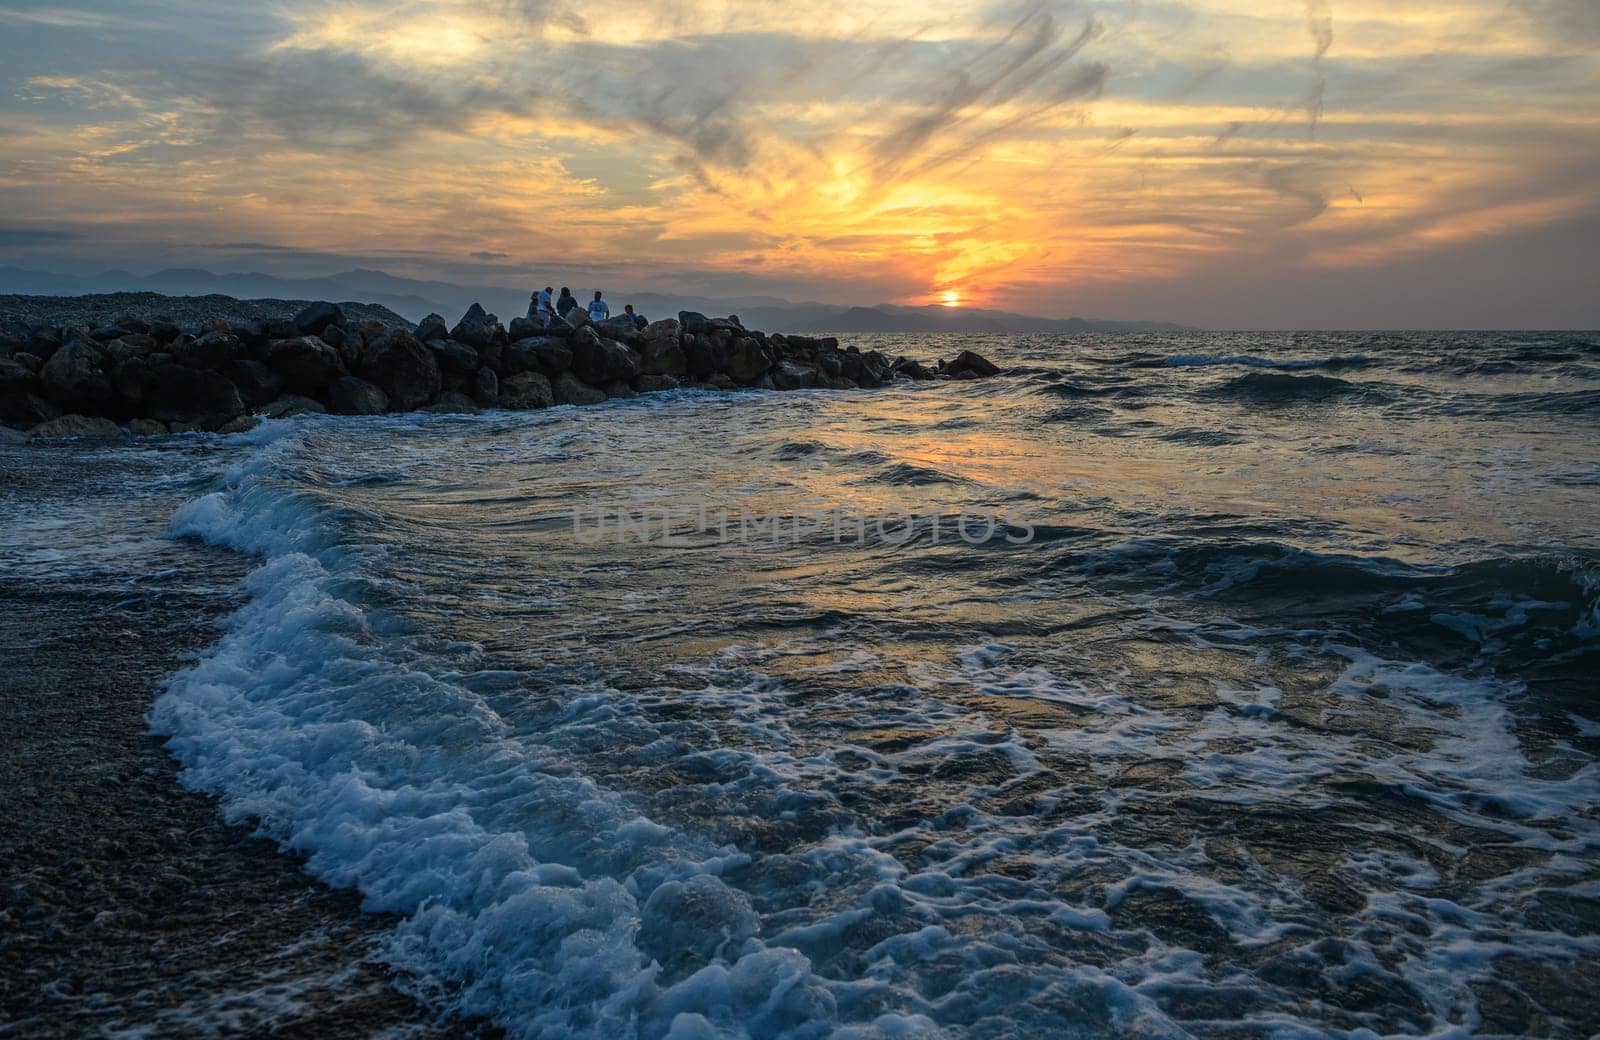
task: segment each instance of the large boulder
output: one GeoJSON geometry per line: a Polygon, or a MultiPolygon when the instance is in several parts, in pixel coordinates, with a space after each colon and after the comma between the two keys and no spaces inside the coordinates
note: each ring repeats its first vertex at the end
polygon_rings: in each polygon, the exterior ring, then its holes
{"type": "Polygon", "coordinates": [[[466,344],[450,340],[436,340],[425,343],[433,353],[443,371],[452,371],[469,375],[475,373],[480,366],[479,351],[466,344]]]}
{"type": "Polygon", "coordinates": [[[642,374],[648,374],[682,376],[688,371],[688,356],[683,348],[676,320],[655,323],[646,329],[644,343],[640,349],[642,374]]]}
{"type": "Polygon", "coordinates": [[[568,340],[542,336],[516,341],[507,346],[502,353],[502,371],[508,375],[529,371],[538,371],[552,377],[573,366],[573,350],[568,340]]]}
{"type": "Polygon", "coordinates": [[[329,403],[335,413],[350,415],[381,415],[389,410],[389,398],[382,389],[369,382],[353,376],[344,376],[334,381],[328,391],[329,403]]]}
{"type": "Polygon", "coordinates": [[[694,311],[680,311],[678,317],[682,332],[696,335],[707,332],[738,336],[748,335],[736,317],[713,319],[694,311]]]}
{"type": "Polygon", "coordinates": [[[479,304],[474,303],[462,319],[450,333],[450,339],[463,343],[477,349],[485,348],[496,342],[503,343],[507,341],[506,332],[495,316],[486,312],[479,304]]]}
{"type": "Polygon", "coordinates": [[[957,378],[967,378],[988,377],[996,375],[1000,372],[999,368],[987,359],[971,350],[962,350],[954,360],[944,367],[944,371],[957,378]]]}
{"type": "Polygon", "coordinates": [[[147,417],[167,422],[186,422],[211,431],[245,413],[245,406],[237,387],[221,373],[168,363],[151,368],[145,383],[143,395],[143,410],[147,417]]]}
{"type": "Polygon", "coordinates": [[[282,378],[263,362],[247,359],[234,362],[227,373],[238,389],[247,406],[257,407],[275,400],[283,394],[284,386],[282,378]]]}
{"type": "Polygon", "coordinates": [[[707,331],[698,333],[686,333],[683,338],[683,347],[687,355],[688,373],[696,379],[705,380],[714,374],[725,370],[728,360],[729,341],[725,335],[707,331]]]}
{"type": "MultiPolygon", "coordinates": [[[[225,371],[234,361],[247,359],[250,353],[243,341],[232,333],[210,332],[173,350],[176,362],[187,367],[217,371],[225,371]]],[[[119,341],[125,343],[129,341],[130,337],[119,341]]]]}
{"type": "Polygon", "coordinates": [[[449,332],[446,322],[440,315],[435,313],[427,315],[417,327],[414,333],[418,340],[426,343],[435,340],[448,338],[449,332]]]}
{"type": "Polygon", "coordinates": [[[59,327],[39,326],[32,329],[28,338],[22,345],[22,351],[38,357],[45,362],[63,345],[62,331],[59,327]]]}
{"type": "Polygon", "coordinates": [[[15,393],[34,392],[38,386],[38,378],[35,372],[27,366],[8,357],[0,359],[0,395],[15,393]]]}
{"type": "Polygon", "coordinates": [[[500,392],[500,385],[498,376],[492,368],[486,366],[480,368],[476,374],[472,395],[474,399],[480,406],[492,408],[499,406],[500,392]]]}
{"type": "Polygon", "coordinates": [[[736,381],[745,385],[755,384],[771,368],[771,359],[761,345],[754,338],[743,336],[733,340],[728,349],[725,370],[736,381]]]}
{"type": "Polygon", "coordinates": [[[586,383],[570,372],[563,372],[557,377],[552,386],[555,403],[563,405],[585,405],[601,403],[608,398],[604,391],[586,383]]]}
{"type": "Polygon", "coordinates": [[[424,406],[437,396],[442,386],[441,372],[433,353],[408,332],[396,329],[366,347],[360,375],[383,390],[388,396],[391,409],[401,411],[411,411],[424,406]]]}
{"type": "Polygon", "coordinates": [[[348,373],[342,357],[336,349],[317,337],[301,337],[271,342],[266,349],[265,362],[282,380],[285,388],[291,393],[315,397],[320,396],[334,380],[348,373]]]}
{"type": "Polygon", "coordinates": [[[546,376],[538,372],[524,371],[507,377],[499,383],[499,403],[502,408],[522,410],[552,407],[555,403],[552,384],[546,376]]]}
{"type": "Polygon", "coordinates": [[[0,424],[19,430],[26,430],[60,416],[60,409],[37,394],[29,391],[21,391],[16,393],[0,394],[0,424]]]}
{"type": "Polygon", "coordinates": [[[645,331],[640,329],[633,319],[624,314],[609,318],[595,325],[595,330],[600,336],[614,340],[635,348],[643,345],[647,338],[645,331]]]}
{"type": "Polygon", "coordinates": [[[639,356],[621,343],[595,335],[594,329],[584,328],[575,333],[571,341],[573,370],[581,379],[596,386],[618,380],[627,381],[637,377],[641,372],[639,356]]]}
{"type": "Polygon", "coordinates": [[[778,363],[772,373],[773,382],[776,388],[782,390],[794,390],[818,387],[822,381],[817,369],[787,360],[778,363]]]}
{"type": "Polygon", "coordinates": [[[262,410],[262,414],[269,418],[276,419],[305,414],[325,414],[328,410],[322,403],[314,399],[300,395],[287,394],[270,403],[262,410]]]}
{"type": "Polygon", "coordinates": [[[65,407],[95,411],[113,398],[113,386],[102,369],[99,349],[88,341],[75,339],[56,350],[45,362],[40,373],[40,383],[45,396],[54,402],[65,407]]]}
{"type": "Polygon", "coordinates": [[[47,421],[35,426],[29,431],[30,439],[78,438],[104,440],[121,440],[126,436],[121,428],[109,419],[72,414],[68,414],[47,421]]]}
{"type": "Polygon", "coordinates": [[[299,336],[321,336],[325,330],[331,326],[343,327],[347,324],[345,313],[337,304],[324,301],[310,304],[292,319],[292,323],[299,336]]]}

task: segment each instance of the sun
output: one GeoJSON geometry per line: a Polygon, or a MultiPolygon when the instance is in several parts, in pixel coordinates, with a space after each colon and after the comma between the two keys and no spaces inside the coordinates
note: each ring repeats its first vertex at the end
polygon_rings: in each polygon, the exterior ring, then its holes
{"type": "Polygon", "coordinates": [[[954,289],[943,291],[941,306],[949,308],[956,308],[961,306],[962,298],[959,292],[954,289]]]}

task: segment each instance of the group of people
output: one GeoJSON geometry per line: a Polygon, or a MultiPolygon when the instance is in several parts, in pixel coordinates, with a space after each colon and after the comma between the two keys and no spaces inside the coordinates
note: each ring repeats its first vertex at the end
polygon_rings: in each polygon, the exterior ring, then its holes
{"type": "MultiPolygon", "coordinates": [[[[558,297],[552,298],[553,288],[547,287],[532,294],[527,317],[541,326],[548,326],[553,316],[564,320],[580,305],[568,287],[562,287],[558,297]]],[[[597,290],[586,308],[590,321],[596,323],[607,320],[611,316],[609,304],[604,300],[602,292],[597,290]]],[[[636,313],[632,303],[624,307],[624,314],[639,329],[643,329],[650,323],[642,314],[636,313]]]]}

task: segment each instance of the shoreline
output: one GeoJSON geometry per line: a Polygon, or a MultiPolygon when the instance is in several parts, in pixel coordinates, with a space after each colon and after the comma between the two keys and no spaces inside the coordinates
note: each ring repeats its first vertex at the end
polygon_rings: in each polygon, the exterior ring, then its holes
{"type": "MultiPolygon", "coordinates": [[[[158,1035],[208,1030],[225,1021],[230,1031],[341,1038],[391,1031],[410,1037],[468,1038],[498,1035],[480,1023],[445,1020],[398,989],[372,952],[389,919],[362,911],[358,894],[329,888],[302,871],[302,858],[223,820],[215,799],[182,787],[179,764],[147,729],[146,714],[170,674],[217,638],[217,621],[236,605],[236,595],[186,582],[134,595],[52,582],[0,586],[0,640],[9,657],[0,689],[5,768],[0,795],[0,978],[0,1016],[7,1035],[70,1037],[132,1031],[158,1035]]],[[[224,585],[243,576],[251,561],[223,549],[185,546],[224,585]]]]}

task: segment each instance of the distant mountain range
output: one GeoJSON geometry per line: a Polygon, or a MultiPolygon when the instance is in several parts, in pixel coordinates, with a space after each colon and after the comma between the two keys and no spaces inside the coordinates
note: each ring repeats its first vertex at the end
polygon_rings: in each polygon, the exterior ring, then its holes
{"type": "MultiPolygon", "coordinates": [[[[443,282],[408,279],[362,268],[326,277],[286,278],[256,273],[220,274],[198,269],[170,269],[143,276],[120,270],[80,277],[0,266],[0,293],[65,296],[112,292],[154,292],[170,295],[222,294],[240,299],[304,299],[381,304],[415,322],[434,312],[452,322],[476,302],[507,321],[526,312],[530,289],[495,286],[464,286],[443,282]]],[[[775,297],[707,298],[646,293],[607,295],[615,309],[631,302],[639,312],[653,319],[676,315],[679,310],[694,310],[714,316],[738,315],[746,326],[773,332],[1014,332],[1181,331],[1186,327],[1167,323],[1044,318],[976,308],[908,307],[885,304],[872,307],[850,307],[813,302],[797,303],[775,297]]],[[[588,299],[593,290],[574,288],[581,301],[588,299]]]]}

